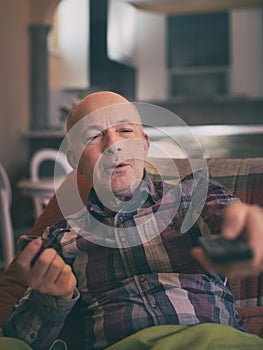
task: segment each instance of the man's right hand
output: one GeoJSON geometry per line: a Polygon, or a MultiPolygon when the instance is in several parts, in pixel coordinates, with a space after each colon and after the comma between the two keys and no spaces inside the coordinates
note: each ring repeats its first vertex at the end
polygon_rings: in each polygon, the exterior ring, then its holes
{"type": "Polygon", "coordinates": [[[31,288],[43,294],[47,294],[64,299],[71,299],[73,295],[76,284],[76,279],[70,266],[66,264],[53,248],[46,248],[32,265],[32,261],[38,253],[41,248],[42,244],[41,238],[37,238],[28,244],[21,253],[17,256],[16,261],[17,268],[20,275],[27,283],[31,288]]]}

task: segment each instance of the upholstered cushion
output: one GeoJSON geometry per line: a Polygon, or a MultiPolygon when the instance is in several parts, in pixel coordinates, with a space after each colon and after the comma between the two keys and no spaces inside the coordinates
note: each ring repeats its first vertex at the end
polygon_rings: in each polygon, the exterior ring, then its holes
{"type": "Polygon", "coordinates": [[[255,334],[263,338],[263,306],[259,306],[257,307],[247,307],[237,308],[237,310],[240,314],[249,333],[255,334]]]}

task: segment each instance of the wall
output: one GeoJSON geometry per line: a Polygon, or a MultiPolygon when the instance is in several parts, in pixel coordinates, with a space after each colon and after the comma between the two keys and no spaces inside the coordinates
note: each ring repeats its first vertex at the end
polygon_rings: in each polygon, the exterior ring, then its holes
{"type": "Polygon", "coordinates": [[[88,71],[89,61],[88,49],[89,43],[89,28],[88,24],[89,18],[89,5],[87,0],[68,0],[60,3],[58,7],[58,20],[60,24],[58,27],[58,41],[60,45],[59,50],[60,60],[61,58],[60,67],[60,73],[59,78],[60,82],[60,86],[64,87],[68,89],[81,88],[85,89],[89,84],[89,75],[88,71]]]}
{"type": "Polygon", "coordinates": [[[232,53],[231,81],[230,79],[231,94],[243,95],[256,98],[259,97],[263,97],[263,9],[251,8],[253,9],[239,10],[231,11],[231,22],[232,28],[231,32],[232,53]]]}
{"type": "Polygon", "coordinates": [[[0,161],[4,166],[12,178],[19,168],[23,165],[27,156],[27,144],[22,138],[21,131],[27,129],[29,121],[29,52],[28,43],[29,0],[0,0],[0,43],[1,47],[0,64],[1,68],[0,91],[0,120],[1,124],[0,133],[0,161]]]}
{"type": "MultiPolygon", "coordinates": [[[[1,53],[0,58],[1,70],[0,89],[1,95],[0,100],[1,104],[0,119],[1,123],[0,136],[0,160],[12,177],[24,166],[28,156],[27,141],[22,138],[22,132],[27,130],[29,124],[30,114],[29,77],[30,73],[28,25],[32,20],[32,3],[40,5],[49,1],[37,0],[0,0],[0,33],[1,53]]],[[[165,57],[159,45],[165,46],[164,33],[165,23],[164,16],[143,13],[138,16],[138,33],[139,41],[135,57],[137,71],[137,94],[136,99],[158,101],[165,101],[167,94],[167,82],[164,74],[165,68],[165,57]],[[146,31],[142,28],[147,16],[150,28],[146,31]],[[142,47],[149,47],[143,52],[142,47]]],[[[256,80],[259,85],[256,92],[252,92],[250,96],[259,97],[263,95],[262,86],[263,82],[262,75],[262,64],[257,63],[249,66],[253,71],[251,75],[244,67],[244,63],[233,60],[233,70],[236,81],[233,77],[232,92],[246,94],[252,90],[252,85],[256,80]],[[241,84],[237,79],[242,79],[250,84],[241,84]],[[260,65],[260,73],[254,71],[260,65]],[[252,76],[260,78],[247,80],[252,76]],[[238,67],[242,63],[242,70],[238,67]],[[238,87],[242,86],[241,92],[238,87]]],[[[191,103],[179,104],[180,114],[190,121],[190,115],[195,119],[192,124],[199,124],[202,116],[204,117],[206,105],[193,107],[191,103]]],[[[249,120],[252,124],[254,116],[254,123],[260,123],[262,99],[253,106],[259,106],[255,112],[252,106],[240,106],[244,115],[242,121],[249,120]]],[[[238,122],[240,122],[240,112],[235,113],[231,103],[231,115],[228,114],[225,104],[229,105],[227,100],[220,110],[225,119],[238,116],[238,122]]],[[[209,106],[209,115],[213,114],[213,123],[215,123],[215,113],[210,112],[214,109],[218,110],[218,106],[209,106]]],[[[262,16],[262,9],[250,12],[251,16],[262,16]]],[[[237,21],[237,17],[246,13],[242,10],[232,19],[237,21]]],[[[201,122],[209,122],[209,116],[201,122]]],[[[239,105],[239,101],[235,100],[236,105],[239,105]]],[[[244,45],[242,51],[247,51],[244,45]]],[[[58,4],[59,0],[52,1],[58,4]]],[[[217,122],[222,124],[222,119],[217,122]]]]}
{"type": "Polygon", "coordinates": [[[135,59],[135,63],[137,71],[136,94],[136,100],[152,100],[156,99],[161,100],[166,100],[168,95],[166,60],[166,40],[165,36],[166,32],[166,20],[165,16],[137,11],[137,45],[135,59]]]}
{"type": "MultiPolygon", "coordinates": [[[[229,88],[231,96],[236,97],[263,98],[263,8],[256,7],[247,9],[237,9],[230,11],[230,51],[229,88]]],[[[137,92],[136,96],[138,100],[163,100],[168,99],[166,65],[166,58],[165,54],[166,48],[166,29],[165,16],[157,14],[152,14],[137,10],[137,30],[136,53],[134,59],[137,72],[137,92]],[[147,46],[147,50],[143,49],[147,46]]]]}

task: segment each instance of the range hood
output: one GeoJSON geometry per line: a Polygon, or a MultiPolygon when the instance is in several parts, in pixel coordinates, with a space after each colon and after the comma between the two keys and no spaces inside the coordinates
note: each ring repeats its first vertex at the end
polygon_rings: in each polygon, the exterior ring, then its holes
{"type": "Polygon", "coordinates": [[[138,9],[147,11],[160,13],[165,14],[182,14],[204,12],[210,12],[230,10],[238,8],[255,7],[259,7],[263,6],[263,0],[129,0],[127,1],[138,9]]]}

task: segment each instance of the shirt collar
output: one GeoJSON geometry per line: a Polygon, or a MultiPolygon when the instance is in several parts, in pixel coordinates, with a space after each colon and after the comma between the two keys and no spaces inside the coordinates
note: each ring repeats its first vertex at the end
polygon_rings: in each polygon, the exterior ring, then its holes
{"type": "MultiPolygon", "coordinates": [[[[161,199],[162,195],[162,191],[163,187],[161,182],[153,182],[146,170],[144,170],[144,174],[143,179],[139,187],[135,192],[134,196],[135,200],[131,200],[127,206],[123,208],[125,210],[129,212],[133,212],[137,211],[141,207],[149,207],[155,204],[159,200],[161,199]],[[143,195],[145,193],[146,197],[143,195]],[[138,194],[136,197],[136,193],[138,194]]],[[[103,205],[99,199],[93,187],[89,193],[87,207],[88,211],[97,214],[107,217],[111,217],[115,216],[116,212],[112,212],[106,211],[103,205]]]]}

